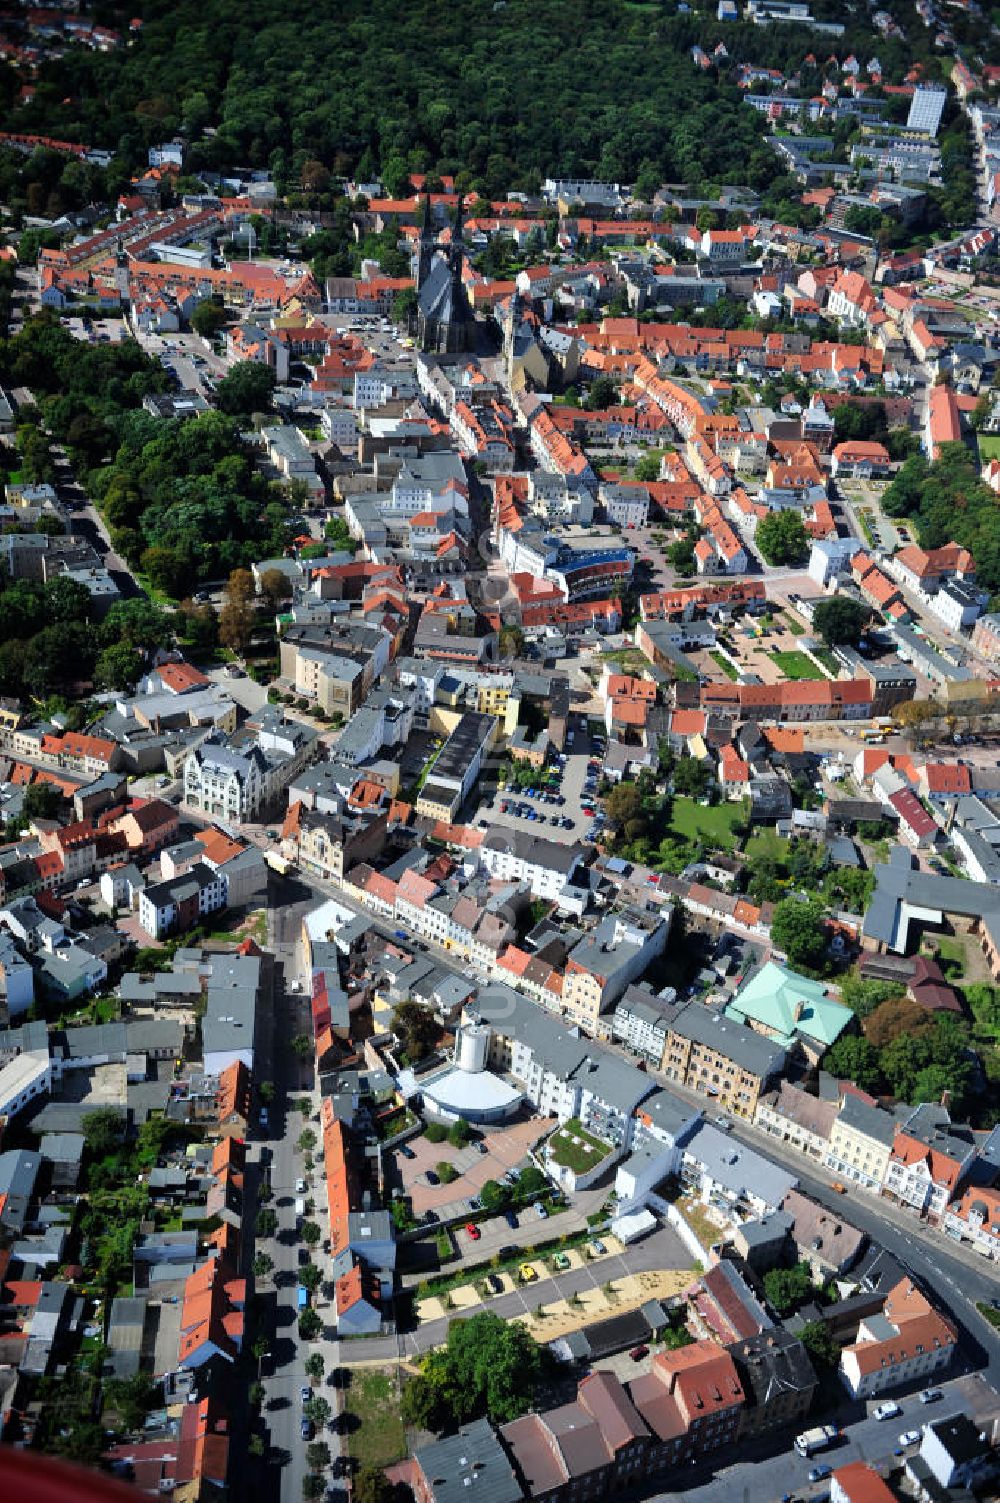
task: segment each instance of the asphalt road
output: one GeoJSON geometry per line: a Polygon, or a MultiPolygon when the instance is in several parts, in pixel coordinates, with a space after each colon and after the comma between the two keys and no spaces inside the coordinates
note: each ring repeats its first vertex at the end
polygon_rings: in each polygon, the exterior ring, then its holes
{"type": "Polygon", "coordinates": [[[69,509],[72,533],[89,543],[101,557],[116,584],[121,598],[127,599],[143,594],[126,561],[114,552],[107,529],[99,513],[86,496],[76,477],[68,454],[63,446],[53,441],[51,448],[57,472],[56,488],[60,501],[69,509]]]}
{"type": "Polygon", "coordinates": [[[902,1413],[896,1418],[880,1422],[866,1416],[846,1424],[838,1444],[810,1458],[800,1457],[791,1444],[792,1436],[786,1432],[760,1441],[740,1442],[741,1461],[715,1469],[708,1467],[690,1468],[691,1486],[674,1487],[653,1496],[677,1503],[736,1503],[792,1497],[805,1500],[827,1495],[830,1483],[809,1484],[808,1473],[822,1462],[837,1468],[857,1459],[877,1468],[884,1476],[919,1448],[912,1446],[898,1457],[900,1433],[962,1410],[984,1413],[994,1404],[997,1395],[975,1394],[976,1380],[963,1377],[934,1385],[944,1389],[944,1398],[933,1405],[921,1405],[916,1392],[899,1400],[902,1413]]]}
{"type": "MultiPolygon", "coordinates": [[[[297,1324],[298,1257],[304,1245],[297,1233],[294,1206],[298,1178],[307,1178],[306,1196],[314,1201],[312,1216],[324,1229],[328,1223],[321,1167],[308,1174],[296,1140],[307,1122],[318,1135],[318,1123],[289,1108],[291,1103],[308,1094],[314,1112],[319,1110],[311,1069],[289,1047],[289,1039],[311,1027],[305,996],[285,990],[276,994],[272,1074],[276,1097],[269,1109],[269,1123],[253,1156],[259,1160],[261,1150],[270,1155],[271,1206],[279,1217],[276,1236],[257,1240],[256,1251],[269,1253],[275,1268],[259,1288],[268,1309],[267,1326],[272,1341],[263,1365],[264,1415],[271,1463],[270,1496],[279,1495],[283,1503],[301,1503],[308,1442],[301,1437],[302,1386],[311,1386],[329,1400],[335,1416],[339,1409],[340,1395],[331,1380],[339,1361],[339,1344],[325,1336],[310,1344],[299,1340],[297,1324]],[[311,1385],[305,1373],[306,1358],[317,1349],[325,1358],[325,1375],[321,1384],[311,1385]]],[[[289,981],[295,976],[296,947],[291,933],[276,927],[274,945],[289,981]]],[[[333,1326],[332,1307],[322,1288],[313,1302],[329,1328],[333,1326]]],[[[332,1424],[317,1439],[325,1439],[335,1459],[340,1453],[341,1437],[332,1424]]],[[[322,1269],[326,1262],[320,1250],[313,1257],[322,1269]]]]}
{"type": "MultiPolygon", "coordinates": [[[[957,1245],[901,1207],[851,1186],[844,1197],[831,1190],[831,1172],[747,1123],[733,1119],[732,1134],[795,1174],[802,1190],[862,1230],[905,1265],[924,1283],[938,1304],[966,1334],[965,1348],[976,1358],[990,1384],[1000,1389],[1000,1334],[975,1310],[976,1301],[987,1302],[997,1297],[1000,1282],[996,1267],[968,1248],[957,1245]]],[[[705,1102],[694,1092],[681,1091],[689,1100],[705,1102]]],[[[677,1092],[677,1084],[663,1077],[664,1085],[677,1092]]]]}

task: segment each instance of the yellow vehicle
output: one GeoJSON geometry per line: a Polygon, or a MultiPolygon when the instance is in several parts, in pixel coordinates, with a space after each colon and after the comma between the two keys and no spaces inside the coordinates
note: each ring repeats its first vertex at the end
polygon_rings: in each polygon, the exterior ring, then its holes
{"type": "Polygon", "coordinates": [[[536,1281],[538,1277],[537,1272],[533,1266],[527,1262],[519,1266],[519,1275],[522,1282],[528,1283],[536,1281]]]}

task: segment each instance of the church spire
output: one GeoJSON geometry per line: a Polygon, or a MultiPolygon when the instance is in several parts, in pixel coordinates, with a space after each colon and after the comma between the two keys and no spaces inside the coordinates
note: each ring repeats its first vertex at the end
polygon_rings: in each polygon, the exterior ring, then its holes
{"type": "Polygon", "coordinates": [[[433,262],[436,240],[431,218],[431,198],[428,192],[424,197],[420,228],[416,284],[418,294],[425,284],[430,273],[433,262]]]}

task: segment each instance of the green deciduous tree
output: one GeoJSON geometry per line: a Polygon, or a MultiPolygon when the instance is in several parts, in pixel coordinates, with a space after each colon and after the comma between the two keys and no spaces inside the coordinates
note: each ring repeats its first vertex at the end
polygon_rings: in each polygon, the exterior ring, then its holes
{"type": "Polygon", "coordinates": [[[314,1263],[310,1262],[301,1266],[298,1271],[298,1281],[307,1291],[310,1295],[314,1295],[322,1282],[322,1272],[314,1263]]]}
{"type": "Polygon", "coordinates": [[[204,338],[212,339],[229,323],[228,315],[224,305],[211,299],[203,299],[193,309],[190,320],[192,328],[204,338]]]}
{"type": "Polygon", "coordinates": [[[395,1490],[382,1469],[371,1465],[362,1467],[353,1481],[352,1496],[355,1503],[393,1503],[395,1490]]]}
{"type": "Polygon", "coordinates": [[[332,1409],[328,1400],[321,1395],[313,1394],[303,1403],[303,1413],[318,1430],[324,1429],[331,1417],[332,1409]]]}
{"type": "Polygon", "coordinates": [[[393,1028],[407,1056],[412,1060],[423,1059],[432,1049],[440,1036],[440,1029],[430,1008],[412,999],[407,999],[396,1007],[393,1014],[393,1028]]]}
{"type": "Polygon", "coordinates": [[[828,647],[840,644],[856,646],[871,618],[871,610],[846,596],[838,595],[819,602],[815,607],[813,625],[828,647]]]}
{"type": "Polygon", "coordinates": [[[824,1069],[835,1078],[850,1080],[864,1090],[871,1091],[879,1086],[881,1075],[878,1052],[867,1039],[845,1034],[838,1039],[824,1057],[824,1069]]]}
{"type": "Polygon", "coordinates": [[[835,1368],[839,1361],[840,1351],[827,1326],[822,1320],[805,1323],[799,1333],[799,1337],[815,1365],[822,1371],[829,1371],[835,1368]]]}
{"type": "Polygon", "coordinates": [[[510,1198],[510,1191],[508,1187],[491,1178],[483,1184],[478,1193],[479,1198],[484,1210],[490,1214],[494,1214],[503,1208],[510,1198]]]}
{"type": "Polygon", "coordinates": [[[126,1116],[118,1107],[99,1107],[83,1117],[82,1126],[86,1146],[95,1157],[102,1157],[115,1151],[124,1139],[126,1128],[126,1116]]]}
{"type": "Polygon", "coordinates": [[[263,1238],[273,1236],[277,1229],[277,1214],[273,1209],[266,1207],[258,1210],[255,1222],[257,1238],[263,1238]]]}
{"type": "Polygon", "coordinates": [[[134,684],[141,671],[141,662],[133,647],[124,642],[119,644],[106,647],[98,654],[95,665],[94,678],[95,686],[100,689],[121,689],[134,684]]]}
{"type": "Polygon", "coordinates": [[[801,901],[789,897],[777,904],[772,920],[771,935],[773,943],[784,951],[791,966],[818,970],[824,965],[828,942],[826,928],[827,911],[822,903],[816,900],[801,901]]]}
{"type": "Polygon", "coordinates": [[[815,1293],[810,1266],[801,1260],[791,1268],[774,1268],[764,1274],[763,1283],[768,1301],[777,1314],[782,1317],[792,1313],[813,1297],[815,1293]]]}
{"type": "Polygon", "coordinates": [[[257,412],[268,412],[271,408],[276,381],[274,370],[259,361],[242,361],[233,365],[228,373],[218,384],[216,390],[216,400],[219,410],[225,414],[235,416],[249,416],[257,412]]]}
{"type": "Polygon", "coordinates": [[[316,1310],[307,1307],[300,1315],[298,1321],[299,1334],[303,1340],[313,1340],[319,1335],[322,1328],[322,1321],[316,1310]]]}
{"type": "Polygon", "coordinates": [[[437,1430],[484,1414],[497,1423],[514,1418],[530,1407],[540,1372],[540,1352],[532,1337],[522,1327],[484,1311],[468,1320],[450,1323],[447,1345],[433,1352],[425,1361],[420,1375],[407,1384],[402,1396],[403,1416],[409,1422],[437,1430]]]}
{"type": "Polygon", "coordinates": [[[793,565],[802,561],[808,549],[808,537],[799,512],[791,510],[772,511],[760,521],[755,533],[755,543],[764,560],[771,565],[793,565]]]}

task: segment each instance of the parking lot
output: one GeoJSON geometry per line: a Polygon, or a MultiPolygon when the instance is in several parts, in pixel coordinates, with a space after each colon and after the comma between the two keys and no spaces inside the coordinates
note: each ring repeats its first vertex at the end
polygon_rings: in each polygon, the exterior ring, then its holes
{"type": "Polygon", "coordinates": [[[622,536],[637,552],[637,570],[643,589],[661,591],[676,588],[691,582],[679,576],[667,557],[667,549],[686,534],[681,515],[666,521],[658,510],[653,517],[651,508],[651,520],[644,527],[628,529],[622,536]]]}
{"type": "Polygon", "coordinates": [[[212,352],[201,338],[194,333],[177,333],[165,334],[140,334],[140,342],[149,354],[160,360],[166,370],[173,373],[181,389],[207,395],[218,378],[226,373],[228,366],[226,361],[212,352]]]}
{"type": "Polygon", "coordinates": [[[523,1163],[531,1147],[554,1126],[554,1119],[530,1119],[488,1130],[481,1141],[486,1149],[485,1154],[473,1145],[458,1150],[447,1142],[431,1143],[423,1136],[412,1139],[406,1146],[413,1157],[409,1158],[397,1151],[395,1157],[396,1176],[410,1199],[414,1215],[419,1218],[428,1210],[433,1210],[442,1219],[458,1214],[470,1197],[475,1197],[487,1180],[500,1178],[508,1171],[523,1163]],[[436,1166],[442,1162],[450,1163],[458,1172],[458,1177],[449,1184],[429,1184],[426,1172],[436,1173],[436,1166]]]}
{"type": "Polygon", "coordinates": [[[840,482],[838,486],[839,495],[849,515],[853,512],[856,522],[858,535],[867,546],[890,553],[914,540],[905,521],[897,524],[883,513],[880,500],[886,484],[853,480],[849,482],[840,482]]]}
{"type": "Polygon", "coordinates": [[[493,829],[498,826],[529,832],[550,840],[568,843],[584,840],[604,819],[593,800],[600,777],[600,764],[605,748],[604,736],[594,738],[577,722],[572,747],[567,746],[561,757],[551,761],[547,768],[539,770],[531,785],[520,790],[500,788],[484,797],[475,818],[481,828],[493,829]],[[559,777],[545,777],[553,768],[559,777]]]}

